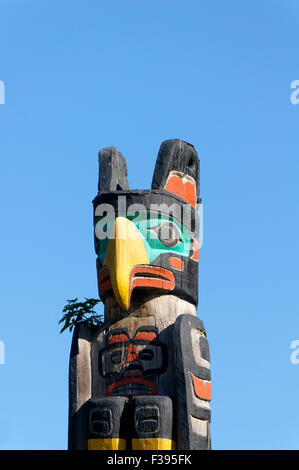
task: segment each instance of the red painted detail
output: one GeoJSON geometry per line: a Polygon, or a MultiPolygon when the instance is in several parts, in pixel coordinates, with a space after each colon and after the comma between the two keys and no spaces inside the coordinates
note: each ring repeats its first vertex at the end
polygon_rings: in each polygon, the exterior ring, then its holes
{"type": "Polygon", "coordinates": [[[196,185],[190,181],[185,182],[177,175],[173,175],[168,181],[164,189],[182,198],[193,207],[195,207],[196,199],[196,185]]]}
{"type": "Polygon", "coordinates": [[[112,285],[110,279],[104,282],[99,284],[99,293],[102,294],[106,291],[112,289],[112,285]]]}
{"type": "Polygon", "coordinates": [[[165,187],[165,191],[166,190],[173,193],[182,198],[183,198],[184,192],[184,187],[182,179],[179,176],[175,175],[168,180],[168,181],[165,187]]]}
{"type": "Polygon", "coordinates": [[[193,382],[194,392],[197,397],[201,399],[207,400],[211,400],[211,381],[202,380],[191,373],[191,375],[193,382]]]}
{"type": "MultiPolygon", "coordinates": [[[[115,392],[117,388],[133,383],[138,384],[140,384],[148,388],[149,393],[141,395],[155,395],[158,393],[158,389],[157,385],[145,380],[141,377],[134,374],[134,375],[130,374],[127,378],[120,381],[112,384],[110,386],[109,385],[107,390],[108,396],[115,395],[117,394],[111,392],[115,392]]],[[[125,396],[137,396],[142,394],[137,394],[128,392],[125,396]]],[[[123,393],[120,395],[124,395],[123,393]]]]}
{"type": "Polygon", "coordinates": [[[109,338],[108,342],[109,346],[111,344],[127,342],[131,339],[126,335],[124,334],[120,334],[118,335],[113,335],[109,338]]]}
{"type": "Polygon", "coordinates": [[[193,239],[193,253],[191,257],[191,259],[192,259],[196,261],[200,260],[199,259],[199,244],[197,240],[195,239],[193,239]]]}
{"type": "Polygon", "coordinates": [[[126,364],[132,362],[140,362],[138,358],[138,354],[136,346],[134,344],[130,344],[127,348],[127,357],[125,362],[124,363],[126,364]]]}
{"type": "Polygon", "coordinates": [[[170,271],[164,268],[155,266],[147,266],[137,265],[131,269],[130,276],[130,300],[133,289],[137,287],[158,288],[164,290],[169,291],[173,289],[175,285],[175,279],[174,274],[170,271]],[[144,277],[141,275],[144,274],[144,277]]]}
{"type": "Polygon", "coordinates": [[[170,259],[169,257],[169,265],[173,268],[177,270],[182,271],[184,270],[184,265],[183,261],[179,258],[175,257],[171,257],[170,259]]]}
{"type": "Polygon", "coordinates": [[[130,280],[131,288],[137,287],[156,287],[165,290],[171,290],[174,288],[175,282],[174,276],[172,272],[164,268],[156,266],[143,266],[140,265],[133,267],[130,273],[130,280]],[[144,277],[140,277],[137,275],[141,275],[144,274],[144,277]]]}
{"type": "Polygon", "coordinates": [[[196,197],[196,188],[194,184],[192,182],[188,181],[186,181],[184,187],[184,195],[183,199],[184,199],[193,207],[195,207],[196,197]]]}
{"type": "Polygon", "coordinates": [[[126,372],[126,373],[124,377],[127,378],[142,377],[142,373],[139,371],[133,372],[130,371],[126,372]]]}
{"type": "Polygon", "coordinates": [[[109,290],[112,290],[112,286],[110,278],[109,268],[108,267],[104,267],[98,271],[98,286],[99,294],[101,295],[105,292],[109,290]]]}
{"type": "MultiPolygon", "coordinates": [[[[155,266],[151,266],[137,265],[131,269],[129,278],[130,292],[130,298],[134,287],[158,288],[164,290],[169,291],[173,289],[175,285],[175,279],[174,274],[170,271],[164,268],[155,266]],[[142,275],[139,278],[138,275],[142,275]]],[[[112,286],[109,272],[109,268],[105,267],[98,272],[98,282],[99,294],[102,295],[107,291],[112,290],[112,286]]]]}
{"type": "Polygon", "coordinates": [[[99,270],[98,275],[98,280],[101,281],[105,280],[105,279],[110,277],[109,268],[107,267],[103,267],[103,268],[99,270]]]}
{"type": "Polygon", "coordinates": [[[156,334],[155,332],[141,331],[136,335],[135,340],[145,340],[151,342],[156,340],[156,334]]]}

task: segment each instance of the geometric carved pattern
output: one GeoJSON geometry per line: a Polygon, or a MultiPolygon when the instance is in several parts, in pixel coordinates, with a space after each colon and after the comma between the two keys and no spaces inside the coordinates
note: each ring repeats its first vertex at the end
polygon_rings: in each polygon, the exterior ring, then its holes
{"type": "Polygon", "coordinates": [[[209,347],[203,323],[195,316],[198,299],[198,275],[200,219],[197,209],[200,202],[199,163],[197,153],[192,145],[179,139],[163,141],[159,151],[150,190],[129,190],[126,160],[115,147],[104,148],[99,155],[99,176],[98,193],[94,200],[94,239],[97,258],[97,271],[99,295],[105,306],[104,324],[99,329],[84,325],[76,326],[74,330],[69,371],[69,449],[126,450],[183,450],[210,449],[211,381],[209,347]],[[132,207],[140,207],[135,213],[132,207]]]}

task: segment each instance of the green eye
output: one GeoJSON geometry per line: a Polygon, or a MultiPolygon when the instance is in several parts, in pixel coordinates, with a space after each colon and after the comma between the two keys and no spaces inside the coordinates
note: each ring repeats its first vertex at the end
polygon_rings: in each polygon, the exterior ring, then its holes
{"type": "Polygon", "coordinates": [[[172,223],[168,222],[165,222],[159,226],[153,227],[150,230],[154,232],[160,241],[163,245],[169,248],[172,248],[178,245],[178,243],[182,241],[180,235],[178,228],[172,223]]]}

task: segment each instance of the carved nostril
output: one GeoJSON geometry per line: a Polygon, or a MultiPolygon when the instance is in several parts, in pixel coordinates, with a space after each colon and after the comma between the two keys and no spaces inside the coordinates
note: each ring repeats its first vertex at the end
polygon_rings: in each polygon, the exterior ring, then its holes
{"type": "Polygon", "coordinates": [[[134,362],[140,362],[138,358],[138,353],[135,345],[129,345],[127,349],[127,358],[125,362],[125,363],[134,362]]]}

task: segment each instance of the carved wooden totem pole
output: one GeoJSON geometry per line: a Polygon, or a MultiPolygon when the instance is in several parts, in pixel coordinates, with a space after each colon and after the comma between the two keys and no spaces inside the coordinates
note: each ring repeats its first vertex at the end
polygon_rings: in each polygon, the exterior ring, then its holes
{"type": "Polygon", "coordinates": [[[127,169],[124,157],[114,147],[103,149],[99,154],[99,191],[93,202],[94,210],[95,245],[99,294],[105,306],[104,324],[97,328],[76,325],[71,350],[69,380],[69,449],[125,450],[189,450],[210,448],[210,398],[211,392],[209,348],[203,323],[196,315],[198,296],[198,273],[200,220],[198,215],[199,195],[199,160],[193,145],[180,140],[169,140],[162,143],[156,163],[151,190],[130,190],[127,181],[127,169]]]}

